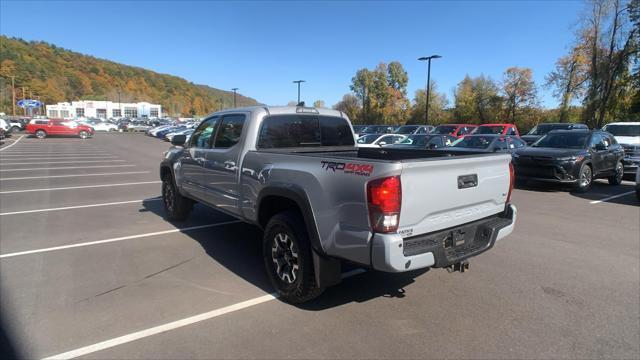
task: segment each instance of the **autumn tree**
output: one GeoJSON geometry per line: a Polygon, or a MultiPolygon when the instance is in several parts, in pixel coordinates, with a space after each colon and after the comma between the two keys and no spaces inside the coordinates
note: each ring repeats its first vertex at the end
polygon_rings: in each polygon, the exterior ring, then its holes
{"type": "Polygon", "coordinates": [[[454,91],[454,108],[453,112],[457,122],[468,123],[485,123],[498,121],[502,111],[502,104],[503,100],[499,93],[499,86],[490,78],[483,75],[473,78],[466,74],[464,79],[458,84],[454,91]]]}
{"type": "Polygon", "coordinates": [[[591,0],[589,4],[589,10],[583,18],[581,27],[578,32],[578,41],[583,47],[588,66],[587,75],[586,95],[584,99],[585,110],[583,114],[584,120],[589,122],[593,127],[599,128],[604,124],[607,117],[617,105],[617,99],[625,90],[624,84],[632,63],[638,56],[638,40],[640,29],[638,25],[638,18],[640,10],[639,0],[591,0]]]}
{"type": "MultiPolygon", "coordinates": [[[[429,117],[430,125],[445,123],[451,120],[450,113],[446,110],[448,102],[446,95],[437,91],[437,87],[435,82],[431,80],[429,91],[429,117]]],[[[425,124],[426,93],[424,89],[420,89],[415,92],[413,104],[410,118],[408,122],[410,124],[425,124]]]]}
{"type": "Polygon", "coordinates": [[[506,109],[507,120],[511,123],[515,123],[518,116],[524,112],[538,106],[536,86],[532,78],[532,70],[527,68],[510,67],[504,73],[502,90],[506,109]]]}
{"type": "Polygon", "coordinates": [[[406,89],[408,81],[408,74],[400,63],[394,61],[388,65],[384,63],[379,63],[374,70],[364,69],[358,70],[352,80],[351,89],[363,104],[360,119],[362,123],[396,123],[405,122],[410,105],[406,95],[406,89]]]}
{"type": "Polygon", "coordinates": [[[573,99],[580,98],[584,92],[584,85],[587,78],[587,62],[582,49],[578,47],[574,47],[569,55],[564,56],[557,60],[554,70],[545,77],[545,88],[554,88],[553,95],[560,100],[559,111],[559,122],[567,122],[569,115],[569,107],[573,99]]]}
{"type": "Polygon", "coordinates": [[[320,108],[324,108],[325,106],[325,102],[322,100],[316,100],[315,102],[314,100],[313,107],[320,108]]]}
{"type": "Polygon", "coordinates": [[[358,98],[352,94],[345,94],[340,101],[333,106],[333,109],[344,112],[354,123],[361,123],[361,119],[358,118],[358,116],[361,112],[361,104],[358,98]]]}

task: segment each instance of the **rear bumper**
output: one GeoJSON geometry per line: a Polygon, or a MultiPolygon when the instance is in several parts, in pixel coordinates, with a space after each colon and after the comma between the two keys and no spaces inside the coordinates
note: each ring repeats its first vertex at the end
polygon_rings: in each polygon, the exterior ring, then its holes
{"type": "Polygon", "coordinates": [[[510,204],[504,212],[498,215],[461,225],[457,227],[404,239],[398,234],[375,234],[372,241],[371,264],[374,269],[387,272],[403,272],[428,267],[446,267],[479,254],[490,249],[496,242],[512,233],[517,215],[517,210],[515,206],[510,204]]]}

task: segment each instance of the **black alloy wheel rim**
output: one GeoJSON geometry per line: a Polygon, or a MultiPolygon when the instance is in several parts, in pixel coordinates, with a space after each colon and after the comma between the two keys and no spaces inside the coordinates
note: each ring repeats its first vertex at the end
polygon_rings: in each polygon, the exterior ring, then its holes
{"type": "Polygon", "coordinates": [[[164,187],[163,195],[163,199],[165,204],[165,206],[169,212],[173,211],[174,205],[174,196],[173,189],[171,185],[165,182],[164,187]]]}
{"type": "Polygon", "coordinates": [[[271,251],[272,261],[275,267],[274,269],[279,279],[287,284],[291,284],[295,282],[298,276],[299,266],[299,259],[297,247],[289,235],[285,233],[278,233],[274,236],[271,251]]]}

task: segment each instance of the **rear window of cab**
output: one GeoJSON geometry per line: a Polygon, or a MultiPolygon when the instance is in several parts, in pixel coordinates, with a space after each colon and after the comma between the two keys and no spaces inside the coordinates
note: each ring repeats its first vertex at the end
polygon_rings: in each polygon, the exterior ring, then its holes
{"type": "Polygon", "coordinates": [[[263,149],[309,147],[332,146],[355,146],[353,133],[346,119],[340,117],[316,115],[291,115],[274,115],[266,117],[263,121],[259,133],[257,147],[263,149]]]}

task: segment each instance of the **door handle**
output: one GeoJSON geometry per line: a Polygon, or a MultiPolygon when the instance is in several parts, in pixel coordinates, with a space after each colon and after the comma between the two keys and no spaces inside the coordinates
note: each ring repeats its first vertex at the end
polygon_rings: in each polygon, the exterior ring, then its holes
{"type": "Polygon", "coordinates": [[[224,168],[227,169],[234,169],[236,165],[235,162],[229,160],[224,162],[224,168]]]}

